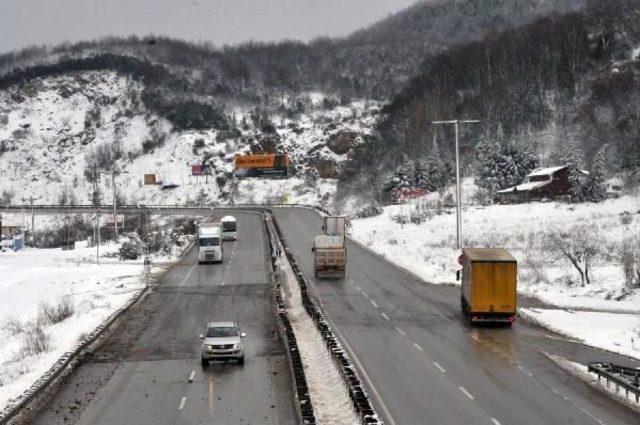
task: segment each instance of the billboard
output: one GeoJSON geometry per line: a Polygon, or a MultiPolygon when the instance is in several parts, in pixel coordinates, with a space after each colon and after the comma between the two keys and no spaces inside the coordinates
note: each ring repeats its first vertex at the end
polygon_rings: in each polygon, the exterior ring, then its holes
{"type": "Polygon", "coordinates": [[[203,168],[201,164],[196,164],[198,165],[192,165],[191,168],[191,172],[192,176],[199,176],[203,174],[203,168]]]}
{"type": "Polygon", "coordinates": [[[284,178],[288,177],[289,168],[291,164],[288,155],[267,154],[265,155],[235,155],[235,173],[236,177],[261,177],[284,178]]]}

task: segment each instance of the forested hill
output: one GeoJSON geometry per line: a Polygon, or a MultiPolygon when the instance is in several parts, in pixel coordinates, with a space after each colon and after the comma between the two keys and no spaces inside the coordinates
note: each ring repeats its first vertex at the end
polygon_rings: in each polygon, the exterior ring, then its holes
{"type": "Polygon", "coordinates": [[[421,63],[431,55],[457,43],[479,39],[488,32],[520,25],[553,11],[563,12],[580,7],[585,0],[444,0],[421,2],[370,27],[359,31],[344,39],[320,39],[308,44],[292,41],[277,43],[247,43],[238,47],[216,48],[206,44],[197,45],[164,38],[112,38],[47,48],[33,48],[0,56],[0,75],[14,71],[14,76],[20,77],[15,68],[22,70],[38,65],[45,65],[63,61],[68,65],[73,65],[70,59],[88,58],[98,54],[110,54],[131,57],[168,68],[186,83],[177,85],[181,94],[192,93],[197,96],[212,96],[255,103],[293,91],[314,89],[345,97],[363,97],[375,99],[389,99],[416,73],[421,63]]]}
{"type": "Polygon", "coordinates": [[[431,120],[472,118],[482,120],[481,124],[464,127],[462,132],[464,161],[472,167],[478,152],[474,148],[482,142],[496,144],[509,151],[517,150],[531,152],[544,164],[561,161],[569,155],[578,155],[582,167],[589,168],[598,151],[605,158],[608,173],[637,172],[640,168],[640,36],[640,1],[635,0],[592,1],[583,11],[548,16],[522,27],[488,35],[481,40],[460,44],[432,57],[421,66],[421,70],[385,109],[377,140],[366,147],[352,163],[352,170],[344,176],[345,187],[357,188],[371,187],[371,178],[387,178],[390,170],[397,170],[415,158],[433,157],[438,162],[451,162],[453,158],[451,129],[429,126],[431,120]],[[365,174],[362,186],[356,183],[365,174]]]}

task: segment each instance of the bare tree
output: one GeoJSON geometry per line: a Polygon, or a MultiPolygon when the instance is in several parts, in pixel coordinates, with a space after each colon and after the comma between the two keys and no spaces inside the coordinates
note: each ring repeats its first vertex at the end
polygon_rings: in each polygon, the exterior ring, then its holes
{"type": "Polygon", "coordinates": [[[590,270],[593,263],[600,253],[602,244],[602,241],[597,229],[584,225],[576,225],[567,229],[556,229],[550,232],[548,236],[548,245],[553,251],[562,255],[573,267],[578,273],[580,277],[582,286],[591,284],[590,270]]]}

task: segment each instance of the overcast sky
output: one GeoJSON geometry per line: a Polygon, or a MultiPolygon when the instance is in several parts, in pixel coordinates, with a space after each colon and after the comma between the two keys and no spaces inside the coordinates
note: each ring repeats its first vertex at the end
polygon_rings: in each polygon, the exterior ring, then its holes
{"type": "Polygon", "coordinates": [[[108,35],[126,36],[131,34],[142,35],[155,34],[196,41],[210,41],[219,46],[250,40],[266,40],[293,39],[308,40],[322,35],[341,36],[374,22],[406,7],[417,0],[0,0],[0,53],[36,44],[56,44],[66,41],[86,40],[108,35]]]}

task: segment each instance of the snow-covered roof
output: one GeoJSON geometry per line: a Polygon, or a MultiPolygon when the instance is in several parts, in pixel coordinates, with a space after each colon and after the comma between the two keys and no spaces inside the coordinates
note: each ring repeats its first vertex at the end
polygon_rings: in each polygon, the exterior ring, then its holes
{"type": "Polygon", "coordinates": [[[528,191],[542,187],[550,183],[547,181],[543,181],[541,182],[534,182],[524,183],[517,186],[498,191],[497,193],[509,193],[517,191],[528,191]]]}
{"type": "Polygon", "coordinates": [[[558,171],[567,167],[565,164],[564,166],[560,166],[544,168],[536,170],[528,174],[528,177],[542,176],[546,175],[550,175],[558,171]]]}

